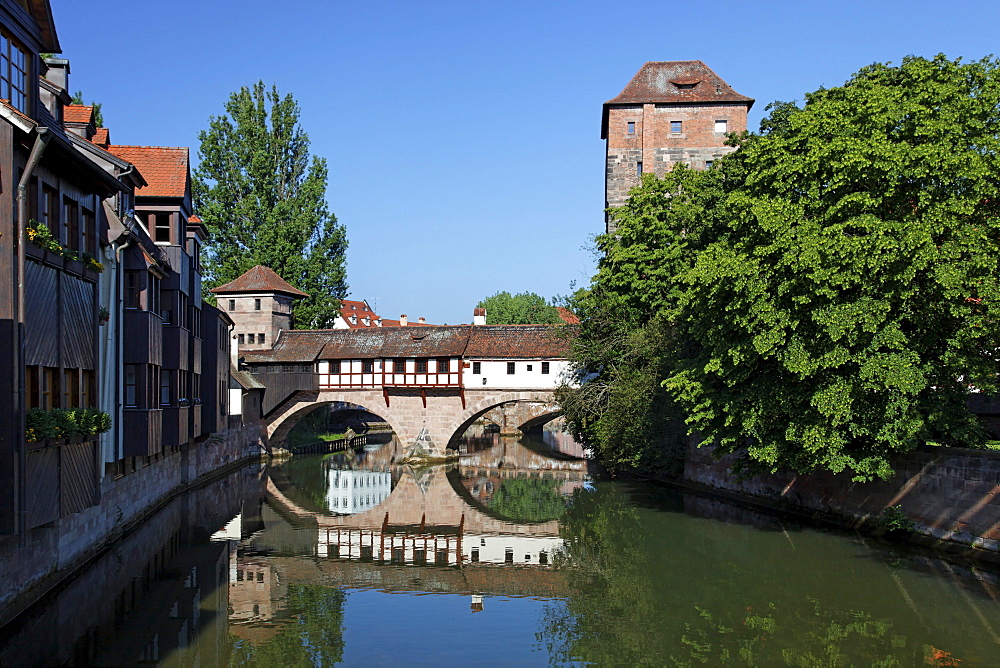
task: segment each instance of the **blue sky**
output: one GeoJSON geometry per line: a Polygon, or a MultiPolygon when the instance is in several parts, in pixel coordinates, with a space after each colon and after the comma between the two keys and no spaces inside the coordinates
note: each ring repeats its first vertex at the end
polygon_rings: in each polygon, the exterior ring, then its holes
{"type": "Polygon", "coordinates": [[[860,67],[876,61],[898,62],[907,54],[978,59],[995,51],[1000,5],[994,2],[785,2],[722,0],[701,3],[551,2],[396,2],[176,0],[169,2],[51,0],[64,56],[71,61],[71,88],[101,103],[113,143],[188,146],[197,160],[197,135],[212,114],[220,114],[230,92],[261,79],[298,98],[314,154],[326,157],[330,170],[328,202],[349,235],[348,272],[351,298],[368,300],[384,318],[425,316],[433,324],[469,322],[475,302],[500,290],[536,292],[546,297],[567,293],[572,280],[584,286],[594,269],[590,238],[603,230],[603,144],[600,137],[601,103],[617,95],[645,61],[702,59],[740,93],[757,99],[749,123],[755,129],[769,101],[801,99],[804,92],[841,84],[860,67]]]}

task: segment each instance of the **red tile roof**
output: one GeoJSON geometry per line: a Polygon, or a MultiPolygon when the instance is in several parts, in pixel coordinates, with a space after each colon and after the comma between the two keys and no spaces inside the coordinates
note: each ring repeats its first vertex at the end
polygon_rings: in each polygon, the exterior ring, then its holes
{"type": "Polygon", "coordinates": [[[81,105],[66,105],[63,109],[63,116],[64,122],[71,123],[87,123],[91,122],[93,114],[93,107],[81,105]]]}
{"type": "Polygon", "coordinates": [[[736,93],[726,82],[700,60],[688,61],[646,62],[618,96],[610,100],[604,104],[665,103],[715,102],[746,103],[753,104],[753,99],[736,93]],[[694,88],[680,88],[692,84],[694,88]]]}
{"type": "Polygon", "coordinates": [[[472,327],[465,354],[465,358],[564,358],[568,356],[571,339],[574,329],[561,326],[543,325],[487,325],[472,327]]]}
{"type": "Polygon", "coordinates": [[[694,103],[714,103],[745,104],[748,110],[753,105],[754,99],[738,94],[720,77],[700,60],[646,62],[618,96],[604,103],[601,138],[607,138],[609,107],[616,105],[632,105],[646,103],[673,104],[682,105],[694,103]]]}
{"type": "Polygon", "coordinates": [[[579,324],[580,322],[579,318],[575,315],[568,309],[564,307],[556,307],[559,315],[563,322],[567,324],[579,324]]]}
{"type": "Polygon", "coordinates": [[[211,290],[211,292],[218,294],[224,294],[264,292],[276,292],[298,297],[306,297],[310,295],[295,288],[279,276],[271,269],[262,265],[257,265],[232,281],[211,290]]]}
{"type": "Polygon", "coordinates": [[[340,314],[347,325],[350,329],[358,328],[375,327],[381,326],[377,322],[379,318],[370,308],[365,301],[347,300],[341,300],[340,314]]]}
{"type": "Polygon", "coordinates": [[[188,179],[189,151],[188,147],[167,147],[145,146],[111,145],[106,149],[123,160],[133,163],[149,185],[136,190],[136,195],[142,197],[185,197],[187,193],[188,179]]]}
{"type": "Polygon", "coordinates": [[[311,362],[320,359],[367,359],[405,357],[410,358],[455,357],[495,359],[562,359],[567,357],[574,328],[548,325],[497,325],[477,326],[462,325],[458,326],[436,326],[424,328],[398,327],[316,330],[295,330],[282,332],[271,350],[245,351],[244,356],[248,363],[311,362]]]}
{"type": "Polygon", "coordinates": [[[91,140],[93,143],[102,147],[107,148],[110,142],[109,133],[108,128],[96,128],[96,132],[91,140]]]}

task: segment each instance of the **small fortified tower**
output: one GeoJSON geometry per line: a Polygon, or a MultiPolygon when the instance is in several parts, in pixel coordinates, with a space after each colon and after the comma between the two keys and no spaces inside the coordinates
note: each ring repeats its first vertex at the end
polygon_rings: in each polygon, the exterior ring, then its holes
{"type": "MultiPolygon", "coordinates": [[[[727,133],[746,131],[747,114],[755,100],[739,94],[700,60],[687,61],[647,62],[618,96],[604,103],[601,138],[606,140],[606,208],[620,206],[626,201],[629,190],[639,184],[643,173],[663,174],[680,161],[696,169],[711,168],[712,161],[735,149],[724,145],[727,133]]],[[[614,232],[614,223],[606,216],[607,232],[614,232]]]]}
{"type": "Polygon", "coordinates": [[[292,286],[266,266],[257,265],[233,281],[211,290],[217,297],[218,308],[226,313],[235,322],[235,333],[239,351],[270,348],[274,343],[280,331],[292,329],[292,308],[294,300],[308,295],[292,286]]]}

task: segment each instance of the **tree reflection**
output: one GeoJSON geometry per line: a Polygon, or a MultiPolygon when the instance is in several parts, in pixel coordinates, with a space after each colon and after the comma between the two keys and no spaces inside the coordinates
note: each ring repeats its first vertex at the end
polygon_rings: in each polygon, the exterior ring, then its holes
{"type": "Polygon", "coordinates": [[[569,580],[572,592],[565,605],[550,606],[545,615],[539,637],[555,662],[581,661],[615,665],[644,665],[656,663],[658,652],[650,646],[657,644],[657,636],[648,628],[654,613],[654,594],[647,576],[648,568],[642,529],[637,510],[615,486],[601,485],[592,490],[580,489],[575,491],[568,509],[562,519],[560,533],[565,542],[564,551],[556,559],[556,567],[575,571],[569,580]]]}
{"type": "Polygon", "coordinates": [[[322,586],[289,583],[288,588],[287,606],[293,617],[280,626],[276,634],[267,639],[257,643],[231,636],[232,650],[230,666],[266,666],[271,667],[330,666],[342,660],[344,647],[343,632],[343,611],[346,595],[344,590],[322,586]]]}
{"type": "Polygon", "coordinates": [[[504,480],[489,500],[488,507],[503,517],[515,521],[540,522],[557,519],[563,516],[567,508],[567,499],[559,491],[560,481],[535,478],[509,478],[504,480]]]}

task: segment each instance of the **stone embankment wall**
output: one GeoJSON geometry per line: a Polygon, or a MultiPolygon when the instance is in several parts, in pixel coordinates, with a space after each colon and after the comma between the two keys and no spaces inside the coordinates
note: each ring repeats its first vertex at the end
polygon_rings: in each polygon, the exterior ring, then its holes
{"type": "Polygon", "coordinates": [[[1000,452],[951,448],[932,448],[903,455],[893,461],[895,475],[888,481],[879,480],[868,483],[853,483],[849,474],[818,473],[807,475],[764,475],[739,481],[727,470],[733,459],[714,460],[709,448],[697,448],[692,441],[685,461],[684,480],[691,482],[752,497],[796,511],[837,520],[848,525],[860,526],[871,523],[889,506],[899,506],[917,526],[917,531],[939,540],[1000,552],[1000,452]]]}
{"type": "Polygon", "coordinates": [[[248,424],[223,430],[203,442],[163,457],[121,477],[105,476],[101,484],[101,498],[99,504],[28,532],[22,542],[15,536],[0,539],[0,570],[5,576],[5,585],[0,591],[0,625],[7,621],[73,570],[98,554],[111,542],[142,521],[173,496],[230,465],[262,454],[260,425],[248,424]]]}

